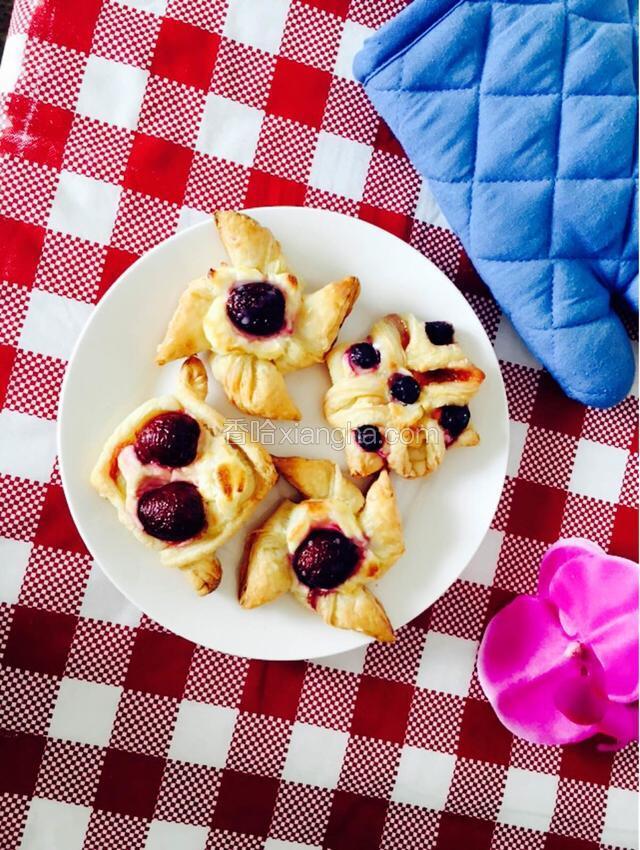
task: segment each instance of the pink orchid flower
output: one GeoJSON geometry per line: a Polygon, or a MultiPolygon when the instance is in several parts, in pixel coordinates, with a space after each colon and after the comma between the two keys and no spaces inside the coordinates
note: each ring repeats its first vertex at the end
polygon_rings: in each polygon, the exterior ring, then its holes
{"type": "Polygon", "coordinates": [[[638,565],[624,558],[609,556],[597,545],[582,539],[560,540],[548,550],[541,562],[537,597],[520,596],[497,613],[486,629],[478,656],[479,681],[502,723],[515,734],[531,742],[555,745],[577,742],[599,733],[613,740],[602,747],[617,749],[638,738],[639,627],[638,610],[639,574],[638,565]]]}

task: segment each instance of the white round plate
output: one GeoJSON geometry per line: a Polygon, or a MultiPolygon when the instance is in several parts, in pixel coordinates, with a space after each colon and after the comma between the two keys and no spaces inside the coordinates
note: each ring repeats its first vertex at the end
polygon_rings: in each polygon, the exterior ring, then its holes
{"type": "MultiPolygon", "coordinates": [[[[156,553],[143,547],[118,521],[113,507],[94,492],[89,483],[90,472],[105,440],[124,417],[147,398],[172,391],[180,363],[157,368],[154,353],[185,284],[226,258],[212,222],[204,221],[157,246],[127,270],[96,307],[75,348],[63,386],[59,422],[59,450],[62,480],[73,518],[90,551],[119,590],[150,617],[180,635],[220,651],[264,659],[298,659],[342,653],[370,641],[358,633],[331,628],[288,595],[256,610],[244,611],[236,600],[236,570],[247,531],[263,520],[283,496],[294,492],[281,480],[244,528],[218,552],[225,572],[219,590],[203,598],[196,595],[184,574],[161,566],[156,553]]],[[[280,239],[292,268],[304,277],[310,290],[350,274],[358,275],[363,291],[340,335],[342,341],[362,338],[376,319],[390,312],[412,312],[425,319],[451,321],[462,347],[488,377],[471,405],[473,421],[482,438],[479,447],[450,450],[440,470],[427,478],[410,481],[393,476],[404,525],[406,553],[374,589],[397,628],[431,605],[461,574],[489,528],[503,484],[508,448],[508,419],[504,389],[496,357],[478,318],[460,292],[433,264],[406,243],[369,223],[328,211],[293,206],[249,210],[280,239]]],[[[209,402],[228,417],[260,426],[263,442],[273,454],[325,457],[344,464],[342,452],[331,446],[320,403],[330,383],[324,365],[318,365],[287,376],[287,384],[303,415],[302,422],[270,425],[243,416],[229,404],[215,381],[210,379],[209,402]]]]}

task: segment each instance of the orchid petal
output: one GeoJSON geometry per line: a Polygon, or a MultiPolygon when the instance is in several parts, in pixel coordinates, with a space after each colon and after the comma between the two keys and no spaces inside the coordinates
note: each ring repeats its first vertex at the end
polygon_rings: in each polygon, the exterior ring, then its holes
{"type": "Polygon", "coordinates": [[[639,642],[638,599],[640,574],[637,565],[625,559],[585,552],[577,555],[558,567],[548,584],[547,599],[557,607],[561,626],[568,636],[590,646],[604,668],[606,679],[606,690],[612,700],[619,702],[630,702],[638,699],[639,666],[638,661],[639,642]]]}
{"type": "Polygon", "coordinates": [[[605,555],[604,550],[593,542],[579,538],[566,538],[558,541],[545,552],[540,564],[538,584],[538,594],[543,597],[547,597],[549,585],[557,570],[567,561],[577,556],[585,554],[598,555],[605,555]]]}
{"type": "Polygon", "coordinates": [[[626,705],[614,702],[609,702],[609,707],[605,716],[598,726],[598,732],[612,739],[611,743],[603,742],[598,744],[598,749],[605,751],[621,749],[629,743],[638,739],[639,711],[638,702],[626,705]]]}
{"type": "Polygon", "coordinates": [[[486,629],[478,657],[478,672],[481,685],[499,717],[508,729],[529,741],[545,744],[561,744],[580,741],[594,734],[606,713],[607,705],[602,667],[590,649],[571,641],[563,630],[553,606],[548,601],[521,596],[497,613],[486,629]]]}
{"type": "Polygon", "coordinates": [[[554,699],[557,708],[574,723],[584,726],[601,721],[608,710],[609,702],[605,687],[606,680],[602,667],[589,648],[577,645],[574,655],[575,664],[567,665],[564,674],[564,678],[557,688],[554,699]]]}

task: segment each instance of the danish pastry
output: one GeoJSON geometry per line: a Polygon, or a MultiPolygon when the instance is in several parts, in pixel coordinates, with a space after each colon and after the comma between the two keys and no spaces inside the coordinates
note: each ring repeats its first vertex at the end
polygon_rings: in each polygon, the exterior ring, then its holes
{"type": "Polygon", "coordinates": [[[273,458],[279,472],[307,498],[298,504],[286,499],[262,526],[249,536],[240,575],[239,597],[242,607],[253,608],[271,601],[287,591],[302,603],[319,614],[328,625],[360,631],[381,641],[393,641],[393,629],[381,604],[366,586],[370,581],[380,578],[396,561],[404,551],[401,522],[388,473],[383,470],[370,487],[365,500],[359,489],[342,475],[338,466],[327,461],[292,458],[273,458]]]}
{"type": "Polygon", "coordinates": [[[206,403],[207,373],[198,357],[190,357],[182,366],[175,394],[152,399],[141,405],[120,424],[106,442],[91,476],[91,482],[100,495],[109,500],[116,509],[120,520],[140,541],[159,552],[162,564],[186,570],[199,595],[214,591],[221,579],[221,567],[215,552],[242,524],[275,483],[277,473],[270,456],[261,445],[228,429],[223,417],[206,403]]]}
{"type": "Polygon", "coordinates": [[[408,478],[423,476],[435,470],[443,460],[446,449],[454,445],[473,446],[479,442],[479,436],[471,424],[468,404],[485,378],[484,373],[469,360],[455,340],[453,326],[443,321],[421,323],[415,316],[391,314],[376,322],[366,340],[333,348],[327,358],[332,385],[325,397],[324,412],[330,424],[345,431],[346,458],[350,472],[357,476],[367,475],[387,467],[408,478]]]}
{"type": "Polygon", "coordinates": [[[181,297],[164,338],[158,348],[156,361],[160,364],[207,350],[212,352],[212,371],[232,403],[245,413],[276,419],[300,420],[300,414],[287,389],[282,375],[322,361],[359,294],[359,281],[353,276],[331,283],[308,295],[303,294],[303,282],[290,271],[279,244],[270,232],[248,216],[232,211],[216,212],[215,219],[220,237],[231,261],[191,283],[181,297]]]}

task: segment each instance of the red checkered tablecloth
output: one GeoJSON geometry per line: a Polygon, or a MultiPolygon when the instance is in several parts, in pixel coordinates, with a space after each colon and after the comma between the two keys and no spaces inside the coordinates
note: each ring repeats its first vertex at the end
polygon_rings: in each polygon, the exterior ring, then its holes
{"type": "Polygon", "coordinates": [[[500,725],[480,689],[473,663],[486,619],[515,594],[535,591],[539,556],[559,535],[584,535],[614,553],[636,558],[638,434],[635,397],[606,412],[568,401],[524,350],[471,267],[429,192],[351,76],[351,59],[363,38],[406,4],[400,0],[17,0],[0,75],[3,114],[0,161],[0,849],[113,850],[577,850],[637,846],[637,748],[599,754],[592,744],[546,749],[515,738],[500,725]],[[491,531],[462,577],[433,607],[400,630],[395,646],[378,645],[319,662],[268,663],[227,656],[177,638],[132,608],[105,579],[72,525],[56,464],[55,427],[60,385],[74,340],[102,294],[143,251],[216,208],[281,204],[321,206],[369,220],[403,237],[437,263],[466,294],[496,346],[509,396],[512,449],[508,476],[491,531]]]}

